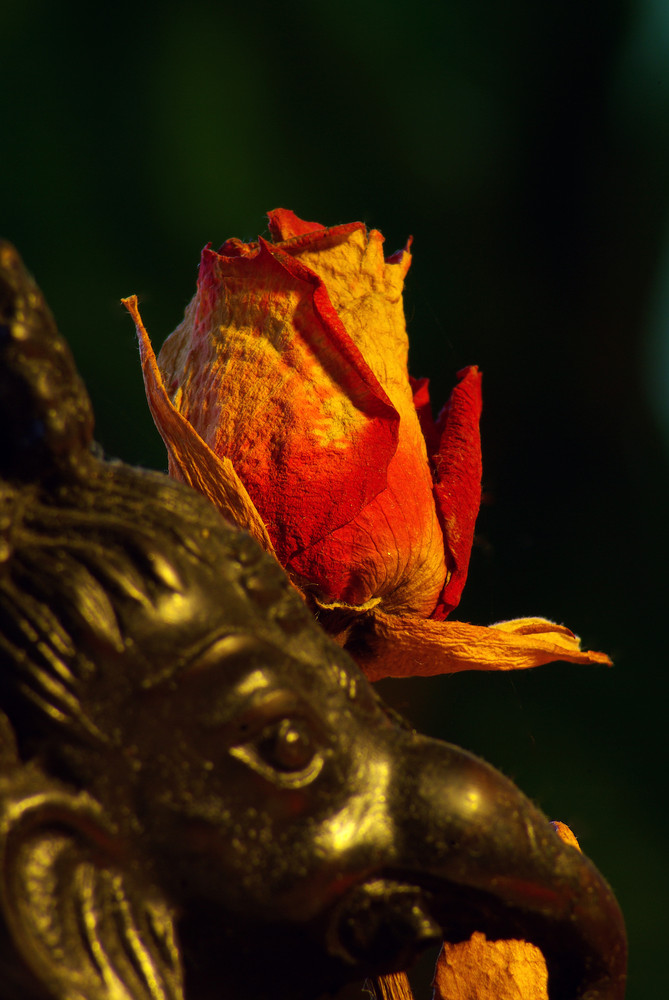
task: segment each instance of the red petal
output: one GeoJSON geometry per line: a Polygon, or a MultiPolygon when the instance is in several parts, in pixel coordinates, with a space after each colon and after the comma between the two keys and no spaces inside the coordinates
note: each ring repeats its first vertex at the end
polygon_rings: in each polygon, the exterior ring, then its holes
{"type": "Polygon", "coordinates": [[[431,459],[439,451],[440,434],[434,421],[432,414],[429,392],[429,378],[416,379],[409,375],[410,383],[413,395],[413,401],[427,448],[428,457],[431,459]]]}
{"type": "Polygon", "coordinates": [[[434,457],[435,469],[435,497],[443,528],[449,566],[451,574],[432,617],[440,621],[457,606],[465,583],[473,539],[475,523],[480,504],[482,475],[479,424],[481,409],[481,376],[477,366],[471,366],[458,373],[460,379],[436,425],[443,428],[438,454],[434,457]]]}
{"type": "MultiPolygon", "coordinates": [[[[234,237],[227,240],[219,247],[218,254],[223,257],[233,258],[246,257],[254,257],[257,253],[257,243],[248,244],[234,237]]],[[[208,244],[204,249],[210,249],[211,244],[208,244]]]]}
{"type": "Polygon", "coordinates": [[[278,208],[268,212],[269,227],[274,243],[288,240],[294,237],[320,230],[324,230],[326,227],[318,223],[303,220],[290,210],[282,208],[278,208]]]}
{"type": "Polygon", "coordinates": [[[405,255],[408,254],[413,243],[413,236],[409,236],[404,248],[398,250],[385,258],[385,262],[388,264],[402,264],[405,259],[405,255]]]}

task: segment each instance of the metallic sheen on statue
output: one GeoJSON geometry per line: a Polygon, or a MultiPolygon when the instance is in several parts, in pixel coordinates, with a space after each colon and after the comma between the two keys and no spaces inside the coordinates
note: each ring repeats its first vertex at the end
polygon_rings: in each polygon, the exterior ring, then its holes
{"type": "Polygon", "coordinates": [[[41,294],[8,243],[0,246],[0,999],[13,1000],[313,1000],[364,977],[404,968],[429,944],[467,939],[473,931],[534,941],[546,954],[551,1000],[619,1000],[624,996],[625,932],[613,893],[588,859],[559,839],[545,818],[513,784],[485,763],[459,748],[420,736],[386,707],[347,654],[321,631],[277,564],[243,533],[228,526],[205,500],[165,476],[102,460],[93,442],[91,404],[41,294]]]}

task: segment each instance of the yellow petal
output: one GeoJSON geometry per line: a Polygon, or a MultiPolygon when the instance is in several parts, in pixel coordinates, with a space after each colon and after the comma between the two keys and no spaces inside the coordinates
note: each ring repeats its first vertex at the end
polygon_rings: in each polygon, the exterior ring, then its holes
{"type": "Polygon", "coordinates": [[[566,627],[541,618],[528,618],[502,622],[486,627],[451,621],[437,621],[410,615],[390,615],[374,610],[373,615],[374,637],[371,641],[372,651],[361,655],[356,654],[356,658],[369,679],[373,681],[386,677],[426,676],[470,670],[508,670],[525,669],[553,661],[564,661],[587,664],[595,663],[610,664],[610,659],[604,653],[581,650],[579,638],[566,627]]]}
{"type": "Polygon", "coordinates": [[[413,402],[407,374],[409,344],[406,329],[402,297],[403,283],[412,260],[408,248],[393,264],[384,259],[382,234],[375,230],[367,231],[364,225],[346,227],[345,236],[334,239],[325,232],[322,237],[301,245],[284,245],[285,252],[298,259],[324,280],[331,302],[353,341],[359,349],[397,407],[399,397],[413,402]]]}
{"type": "Polygon", "coordinates": [[[139,340],[142,368],[148,402],[155,423],[168,451],[170,476],[187,484],[210,500],[226,519],[249,532],[267,552],[274,555],[274,550],[266,527],[229,459],[216,455],[172,404],[166,391],[149,338],[140,316],[136,295],[122,300],[135,323],[139,340]]]}

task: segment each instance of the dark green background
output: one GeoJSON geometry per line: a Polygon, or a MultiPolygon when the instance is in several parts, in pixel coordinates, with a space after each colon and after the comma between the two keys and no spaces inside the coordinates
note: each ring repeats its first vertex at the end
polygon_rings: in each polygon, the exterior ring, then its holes
{"type": "Polygon", "coordinates": [[[41,284],[90,388],[98,418],[98,436],[109,453],[146,466],[164,467],[163,451],[144,402],[133,328],[117,300],[136,291],[155,343],[175,327],[193,290],[202,245],[266,232],[265,210],[281,205],[328,225],[360,219],[385,232],[389,253],[414,236],[414,263],[406,285],[413,374],[431,376],[435,402],[444,401],[459,367],[478,362],[485,376],[484,449],[486,497],[468,587],[457,617],[479,623],[540,613],[571,625],[589,646],[611,652],[616,669],[554,665],[514,676],[475,675],[384,685],[423,728],[481,753],[507,773],[553,817],[567,821],[616,890],[627,916],[631,947],[630,1000],[660,996],[666,988],[667,825],[667,531],[669,383],[669,302],[663,253],[669,184],[669,7],[661,0],[623,3],[618,0],[507,0],[502,4],[377,0],[286,2],[88,3],[5,0],[0,5],[2,85],[0,143],[0,229],[18,248],[41,284]]]}

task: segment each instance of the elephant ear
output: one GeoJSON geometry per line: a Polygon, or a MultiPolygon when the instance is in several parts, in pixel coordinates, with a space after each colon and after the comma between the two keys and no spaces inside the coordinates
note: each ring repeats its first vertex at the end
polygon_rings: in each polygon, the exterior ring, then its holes
{"type": "Polygon", "coordinates": [[[16,979],[17,987],[2,997],[46,997],[63,1000],[183,1000],[180,961],[174,935],[172,914],[164,901],[142,887],[140,891],[125,858],[120,841],[109,828],[97,803],[85,793],[75,793],[43,776],[36,768],[19,766],[10,772],[5,767],[0,782],[0,909],[9,938],[24,970],[16,979]]]}
{"type": "Polygon", "coordinates": [[[5,429],[0,439],[0,472],[4,480],[21,481],[41,480],[56,472],[60,475],[83,471],[90,459],[89,452],[93,431],[93,414],[89,397],[76,369],[70,350],[58,331],[41,292],[25,268],[16,250],[7,242],[0,240],[0,425],[5,429]]]}

